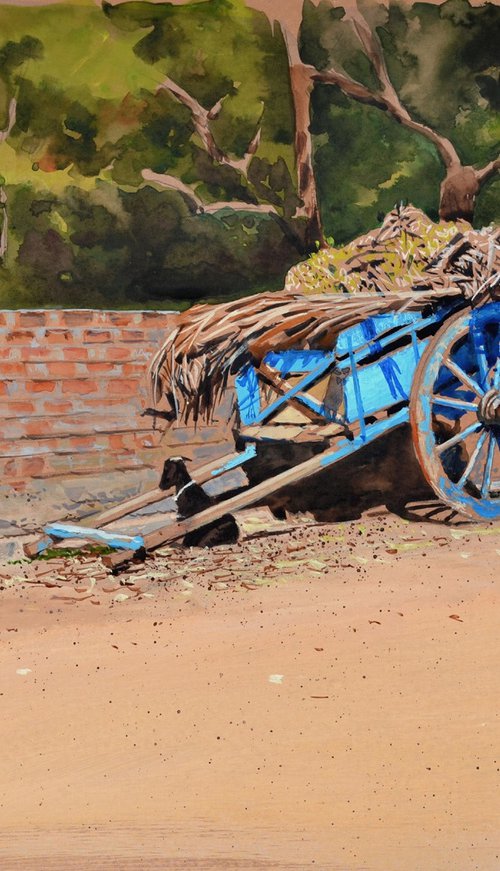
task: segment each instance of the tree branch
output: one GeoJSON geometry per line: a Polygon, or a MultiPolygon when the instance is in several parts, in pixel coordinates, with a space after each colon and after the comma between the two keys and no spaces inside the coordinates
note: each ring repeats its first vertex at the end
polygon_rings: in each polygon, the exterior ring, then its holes
{"type": "Polygon", "coordinates": [[[171,79],[167,77],[157,88],[156,93],[166,89],[172,96],[189,109],[194,128],[201,140],[206,151],[215,162],[231,167],[246,177],[251,160],[257,149],[260,142],[261,130],[260,125],[251,140],[243,157],[233,159],[218,146],[211,131],[209,122],[217,118],[221,110],[225,97],[221,98],[210,110],[206,110],[193,96],[171,79]]]}
{"type": "Polygon", "coordinates": [[[401,113],[409,117],[407,110],[402,106],[390,79],[382,46],[377,34],[373,32],[355,2],[346,13],[345,20],[350,22],[363,48],[366,55],[372,64],[382,89],[382,94],[387,100],[400,107],[401,113]]]}
{"type": "Polygon", "coordinates": [[[480,186],[487,182],[496,172],[500,171],[500,156],[489,163],[482,168],[476,171],[477,180],[480,186]]]}
{"type": "Polygon", "coordinates": [[[12,97],[9,104],[8,115],[8,120],[7,127],[3,130],[0,131],[0,143],[4,142],[10,134],[16,122],[17,114],[17,99],[14,97],[12,97]]]}
{"type": "Polygon", "coordinates": [[[451,141],[426,125],[414,120],[402,103],[390,79],[382,46],[377,34],[373,32],[355,1],[346,12],[345,19],[351,23],[366,55],[373,67],[381,87],[380,93],[376,93],[344,73],[340,73],[332,69],[322,73],[318,72],[313,78],[324,83],[337,85],[344,93],[360,102],[377,107],[387,112],[401,125],[421,135],[433,143],[438,151],[445,166],[448,170],[454,166],[460,166],[461,162],[457,152],[451,141]]]}
{"type": "Polygon", "coordinates": [[[311,75],[314,81],[323,83],[337,85],[343,93],[362,103],[373,106],[387,112],[399,123],[406,128],[418,133],[433,143],[437,149],[447,169],[460,165],[460,160],[454,147],[450,141],[425,125],[412,119],[399,100],[395,103],[383,93],[377,94],[366,86],[343,73],[332,69],[324,71],[317,71],[311,75]]]}
{"type": "MultiPolygon", "coordinates": [[[[170,78],[168,76],[158,87],[156,93],[165,90],[171,93],[173,97],[188,108],[190,112],[195,130],[202,142],[206,151],[216,162],[223,163],[225,156],[216,143],[209,126],[209,112],[191,95],[170,78]]],[[[213,110],[217,111],[216,106],[213,110]]]]}
{"type": "Polygon", "coordinates": [[[150,169],[143,169],[141,173],[142,177],[147,181],[154,182],[165,188],[177,191],[189,200],[189,204],[196,213],[200,213],[212,214],[224,208],[229,208],[239,211],[243,211],[256,212],[264,214],[279,214],[273,205],[263,204],[247,203],[243,201],[223,201],[206,204],[202,202],[193,189],[174,176],[167,174],[159,174],[150,169]]]}
{"type": "Polygon", "coordinates": [[[177,191],[187,199],[189,205],[194,213],[203,212],[205,207],[200,199],[198,198],[193,189],[174,176],[167,174],[159,174],[150,169],[143,169],[141,173],[142,177],[147,181],[155,182],[162,187],[177,191]]]}
{"type": "Polygon", "coordinates": [[[275,207],[269,204],[263,204],[247,203],[243,201],[228,201],[226,202],[220,201],[213,203],[207,204],[203,206],[203,211],[207,214],[212,214],[220,210],[227,208],[233,209],[236,211],[246,211],[264,214],[270,214],[279,215],[275,207]]]}
{"type": "Polygon", "coordinates": [[[383,97],[378,95],[361,83],[353,79],[344,73],[331,69],[322,71],[314,70],[311,75],[312,80],[319,83],[337,85],[345,95],[353,98],[357,101],[366,104],[371,105],[384,111],[388,110],[387,102],[383,97]]]}

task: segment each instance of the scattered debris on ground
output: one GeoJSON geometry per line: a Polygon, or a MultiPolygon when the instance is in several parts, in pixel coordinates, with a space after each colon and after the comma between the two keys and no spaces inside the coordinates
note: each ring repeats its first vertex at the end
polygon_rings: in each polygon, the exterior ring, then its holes
{"type": "Polygon", "coordinates": [[[335,580],[348,574],[364,578],[369,574],[373,565],[392,564],[417,556],[424,559],[433,552],[433,558],[443,548],[462,558],[467,558],[470,549],[484,538],[498,543],[500,524],[469,524],[459,518],[449,525],[428,521],[425,517],[410,522],[389,513],[384,508],[372,509],[359,520],[337,523],[318,523],[307,515],[292,517],[285,521],[276,521],[266,508],[238,512],[237,518],[242,534],[240,543],[207,549],[187,548],[177,545],[159,548],[142,562],[132,562],[116,573],[103,564],[104,549],[91,547],[73,551],[66,548],[49,552],[50,559],[20,560],[0,567],[0,590],[37,584],[46,588],[55,602],[65,606],[82,602],[95,605],[112,606],[146,598],[154,598],[163,590],[189,599],[199,589],[220,594],[234,592],[249,594],[265,586],[330,576],[335,580]]]}

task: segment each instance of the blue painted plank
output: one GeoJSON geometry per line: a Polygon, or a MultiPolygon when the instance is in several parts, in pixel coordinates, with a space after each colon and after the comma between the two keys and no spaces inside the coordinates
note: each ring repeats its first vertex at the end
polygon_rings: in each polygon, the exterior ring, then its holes
{"type": "Polygon", "coordinates": [[[389,312],[367,318],[362,322],[344,331],[340,335],[337,341],[337,353],[340,355],[349,351],[349,343],[354,350],[365,344],[368,339],[375,338],[389,330],[401,327],[412,325],[422,320],[421,312],[389,312]]]}
{"type": "Polygon", "coordinates": [[[214,477],[221,475],[228,471],[238,467],[256,456],[256,445],[253,443],[247,445],[243,452],[239,453],[229,460],[222,466],[212,472],[211,475],[214,477]]]}
{"type": "MultiPolygon", "coordinates": [[[[348,423],[358,419],[360,400],[364,415],[367,416],[391,405],[403,401],[408,401],[416,365],[414,348],[410,345],[391,355],[387,355],[384,359],[363,367],[356,367],[356,373],[348,375],[344,382],[345,417],[348,423]]],[[[419,343],[420,354],[429,340],[425,340],[419,343]]]]}
{"type": "Polygon", "coordinates": [[[338,444],[338,448],[334,454],[329,454],[321,459],[321,465],[325,467],[330,465],[354,453],[388,432],[403,424],[407,423],[409,419],[409,412],[408,408],[404,408],[386,419],[367,426],[364,437],[360,434],[352,440],[342,439],[338,444]]]}
{"type": "Polygon", "coordinates": [[[260,403],[259,384],[254,367],[250,364],[246,364],[236,377],[235,382],[238,403],[238,407],[241,421],[244,425],[252,425],[256,420],[260,411],[260,403]]]}
{"type": "Polygon", "coordinates": [[[329,351],[286,350],[282,352],[268,352],[264,359],[264,363],[277,371],[284,377],[290,374],[300,374],[311,371],[319,365],[329,351]]]}
{"type": "Polygon", "coordinates": [[[37,548],[36,553],[39,554],[46,550],[54,545],[55,542],[53,537],[47,537],[37,542],[37,548]]]}
{"type": "MultiPolygon", "coordinates": [[[[390,313],[374,316],[359,324],[340,333],[334,350],[338,358],[349,356],[349,341],[351,341],[356,361],[362,361],[375,350],[380,351],[406,335],[414,335],[414,329],[421,329],[434,324],[439,325],[459,306],[455,303],[446,306],[427,318],[422,318],[421,312],[390,313]],[[399,326],[396,332],[386,335],[389,330],[399,326]]],[[[312,371],[330,351],[310,351],[292,349],[281,352],[269,352],[264,359],[265,363],[283,375],[290,374],[299,374],[312,371]]],[[[348,368],[350,364],[347,358],[339,362],[340,368],[348,368]]]]}
{"type": "Polygon", "coordinates": [[[351,365],[350,376],[343,384],[344,396],[344,415],[347,422],[349,419],[348,414],[352,415],[352,420],[358,419],[360,426],[360,436],[363,441],[365,440],[365,412],[358,370],[356,363],[352,346],[348,339],[349,360],[351,365]],[[352,389],[354,403],[350,399],[350,391],[352,389]]]}
{"type": "Polygon", "coordinates": [[[132,536],[120,535],[119,533],[105,532],[103,530],[83,527],[75,524],[63,523],[53,523],[44,527],[44,532],[50,536],[61,539],[88,539],[113,548],[128,550],[137,550],[144,546],[144,538],[140,535],[132,536]]]}
{"type": "MultiPolygon", "coordinates": [[[[442,308],[437,312],[427,318],[423,318],[415,320],[414,324],[403,327],[388,335],[384,335],[378,334],[374,342],[370,340],[366,345],[367,340],[355,349],[354,359],[359,363],[369,357],[373,352],[373,346],[377,347],[377,351],[388,348],[393,344],[403,337],[412,335],[412,341],[415,329],[420,330],[429,326],[436,325],[436,329],[444,322],[449,315],[457,310],[461,306],[456,302],[442,308]]],[[[344,351],[340,352],[337,342],[337,356],[344,359],[339,359],[337,364],[340,369],[344,369],[349,368],[350,364],[349,358],[345,356],[348,352],[344,351]]],[[[346,334],[342,333],[339,340],[346,334]]]]}

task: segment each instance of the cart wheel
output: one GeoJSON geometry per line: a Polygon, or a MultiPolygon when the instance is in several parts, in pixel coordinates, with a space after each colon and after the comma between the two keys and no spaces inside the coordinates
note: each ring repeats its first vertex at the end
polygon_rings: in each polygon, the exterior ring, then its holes
{"type": "Polygon", "coordinates": [[[500,303],[494,302],[474,311],[461,312],[447,321],[431,341],[420,361],[414,378],[410,402],[410,420],[415,450],[424,475],[438,496],[455,510],[474,519],[494,519],[500,517],[500,303]]]}

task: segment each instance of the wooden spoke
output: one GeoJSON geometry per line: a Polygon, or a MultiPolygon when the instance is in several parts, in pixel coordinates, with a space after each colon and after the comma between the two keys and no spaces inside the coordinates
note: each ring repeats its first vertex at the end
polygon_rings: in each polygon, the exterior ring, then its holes
{"type": "Polygon", "coordinates": [[[447,407],[454,408],[466,411],[477,411],[477,403],[472,402],[453,397],[447,397],[439,395],[432,396],[432,403],[447,407]]]}
{"type": "Polygon", "coordinates": [[[463,487],[470,477],[478,459],[488,433],[483,430],[479,438],[475,448],[463,473],[457,484],[458,487],[463,487]]]}
{"type": "Polygon", "coordinates": [[[438,454],[440,454],[457,444],[465,440],[469,436],[480,430],[483,425],[480,421],[476,421],[476,422],[443,443],[436,445],[436,450],[438,454]]]}
{"type": "Polygon", "coordinates": [[[481,495],[483,498],[489,495],[490,489],[492,468],[493,464],[493,459],[496,441],[494,435],[490,431],[489,438],[488,450],[484,469],[482,486],[481,489],[481,495]]]}
{"type": "Polygon", "coordinates": [[[482,397],[485,391],[481,388],[477,382],[473,379],[457,364],[448,357],[443,359],[443,363],[448,370],[463,384],[473,391],[477,396],[482,397]]]}
{"type": "Polygon", "coordinates": [[[475,347],[475,354],[478,366],[479,374],[482,385],[487,385],[488,375],[488,367],[486,354],[486,350],[484,346],[479,349],[475,347]]]}

